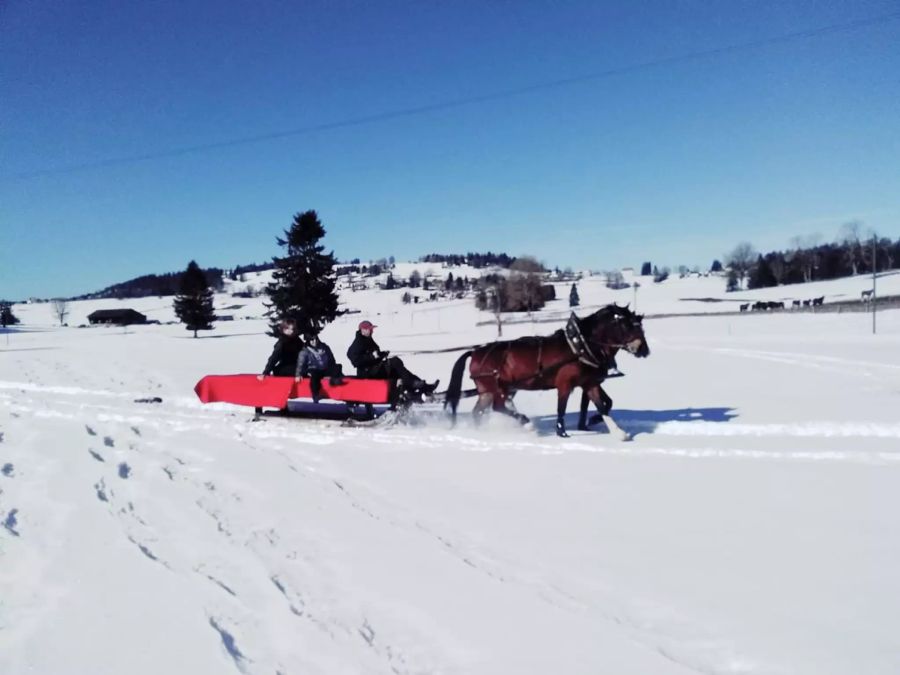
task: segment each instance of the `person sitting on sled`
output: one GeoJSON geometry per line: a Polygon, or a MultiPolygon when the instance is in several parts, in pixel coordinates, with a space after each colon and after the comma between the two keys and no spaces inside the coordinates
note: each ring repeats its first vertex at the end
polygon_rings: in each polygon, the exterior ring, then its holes
{"type": "MultiPolygon", "coordinates": [[[[266,375],[285,376],[289,377],[295,374],[298,357],[303,345],[297,334],[297,327],[295,319],[283,319],[279,324],[279,336],[271,354],[264,368],[263,373],[257,376],[258,380],[262,381],[266,375]]],[[[255,407],[256,420],[262,413],[262,407],[255,407]]]]}
{"type": "Polygon", "coordinates": [[[358,376],[363,377],[382,379],[399,379],[407,392],[432,395],[438,386],[439,381],[430,384],[408,370],[401,359],[389,356],[389,351],[381,350],[372,337],[373,330],[376,326],[366,319],[360,323],[354,340],[347,352],[347,356],[357,371],[358,376]]]}
{"type": "Polygon", "coordinates": [[[329,383],[333,387],[344,383],[341,365],[336,363],[331,349],[328,345],[321,341],[316,333],[309,333],[303,337],[306,345],[300,352],[295,373],[295,381],[299,382],[304,377],[310,377],[310,385],[313,401],[317,403],[321,397],[321,382],[324,377],[329,377],[329,383]]]}
{"type": "Polygon", "coordinates": [[[262,380],[266,375],[285,376],[294,376],[300,352],[304,346],[297,333],[297,325],[295,319],[284,319],[279,324],[279,331],[280,335],[266,364],[262,374],[258,375],[257,379],[262,380]]]}

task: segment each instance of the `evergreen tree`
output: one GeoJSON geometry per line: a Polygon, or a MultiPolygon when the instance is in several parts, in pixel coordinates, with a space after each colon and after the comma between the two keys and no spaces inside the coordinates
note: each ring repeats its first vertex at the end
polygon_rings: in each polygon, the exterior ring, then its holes
{"type": "Polygon", "coordinates": [[[723,268],[722,263],[718,259],[714,259],[712,263],[710,268],[710,272],[721,272],[723,268]]]}
{"type": "Polygon", "coordinates": [[[733,269],[729,268],[727,276],[726,287],[726,292],[735,292],[738,288],[738,279],[736,271],[733,269]]]}
{"type": "Polygon", "coordinates": [[[13,314],[11,304],[7,303],[2,303],[0,306],[0,325],[5,328],[10,325],[14,325],[20,323],[20,320],[13,314]]]}
{"type": "Polygon", "coordinates": [[[275,268],[272,282],[265,287],[271,303],[266,303],[273,336],[279,320],[292,317],[297,323],[299,333],[318,332],[322,327],[336,318],[338,311],[338,299],[333,271],[336,260],[333,253],[324,253],[324,247],[317,242],[325,235],[325,230],[315,211],[311,210],[295,215],[290,228],[284,232],[285,238],[277,238],[278,245],[286,248],[286,257],[273,257],[275,268]]]}
{"type": "Polygon", "coordinates": [[[761,255],[758,258],[756,266],[752,271],[748,279],[748,289],[754,289],[776,286],[777,282],[770,265],[768,261],[761,255]]]}
{"type": "Polygon", "coordinates": [[[206,277],[195,261],[191,260],[181,279],[179,293],[174,302],[176,316],[186,325],[186,329],[194,331],[194,336],[196,339],[198,330],[208,330],[212,328],[212,322],[216,319],[213,308],[213,290],[209,287],[206,277]]]}
{"type": "Polygon", "coordinates": [[[641,270],[641,276],[650,276],[652,273],[652,267],[651,262],[643,262],[641,270]]]}
{"type": "Polygon", "coordinates": [[[576,285],[577,284],[573,283],[570,291],[569,298],[569,307],[576,307],[580,305],[580,300],[576,285]]]}
{"type": "Polygon", "coordinates": [[[391,290],[397,287],[396,281],[393,276],[392,273],[388,273],[385,284],[385,290],[391,290]]]}

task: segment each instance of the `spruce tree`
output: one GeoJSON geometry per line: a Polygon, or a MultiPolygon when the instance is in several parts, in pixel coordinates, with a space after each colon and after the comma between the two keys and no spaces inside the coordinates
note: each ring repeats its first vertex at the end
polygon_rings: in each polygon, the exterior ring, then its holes
{"type": "Polygon", "coordinates": [[[213,290],[209,287],[206,277],[195,261],[191,260],[182,276],[179,288],[179,295],[175,297],[174,305],[176,316],[185,324],[187,330],[193,330],[196,339],[198,330],[208,330],[212,328],[212,322],[216,319],[213,308],[213,290]]]}
{"type": "Polygon", "coordinates": [[[738,290],[738,278],[737,274],[734,269],[729,269],[727,275],[726,288],[726,292],[733,292],[738,290]]]}
{"type": "Polygon", "coordinates": [[[273,281],[267,285],[266,290],[271,302],[266,304],[273,336],[277,324],[281,319],[292,318],[297,322],[299,333],[318,332],[322,327],[336,318],[338,311],[338,299],[333,271],[336,260],[333,253],[324,253],[324,246],[318,243],[325,234],[325,230],[315,211],[311,210],[295,215],[290,228],[284,232],[285,238],[277,238],[278,245],[286,248],[286,257],[274,257],[273,281]]]}
{"type": "Polygon", "coordinates": [[[777,282],[768,260],[759,255],[757,265],[751,273],[748,280],[748,289],[754,289],[776,286],[777,282]]]}
{"type": "Polygon", "coordinates": [[[11,304],[7,303],[2,303],[0,306],[0,323],[4,328],[10,325],[14,325],[20,323],[19,319],[12,312],[11,304]]]}
{"type": "Polygon", "coordinates": [[[577,288],[575,283],[573,283],[570,291],[569,298],[569,307],[575,307],[579,306],[580,302],[580,298],[578,293],[577,288]]]}

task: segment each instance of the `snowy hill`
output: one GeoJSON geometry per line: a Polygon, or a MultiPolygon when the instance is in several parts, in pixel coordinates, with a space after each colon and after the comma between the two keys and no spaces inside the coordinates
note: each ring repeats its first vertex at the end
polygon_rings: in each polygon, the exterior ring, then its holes
{"type": "MultiPolygon", "coordinates": [[[[629,304],[643,314],[657,315],[736,312],[741,304],[758,301],[785,301],[789,308],[792,301],[824,296],[825,303],[859,301],[861,291],[872,288],[872,279],[869,275],[730,293],[725,292],[725,279],[720,275],[672,277],[661,283],[654,283],[651,277],[637,276],[627,269],[622,276],[629,287],[619,290],[607,289],[605,276],[585,274],[577,283],[581,302],[579,312],[589,312],[608,303],[629,304]]],[[[348,277],[339,278],[337,286],[343,310],[364,312],[377,316],[403,317],[412,324],[417,316],[456,315],[460,310],[466,319],[477,316],[479,321],[490,321],[493,317],[488,313],[459,309],[473,304],[473,300],[443,300],[418,307],[404,307],[401,297],[408,290],[425,301],[430,293],[421,289],[400,288],[387,291],[376,287],[385,283],[387,272],[375,277],[354,276],[353,280],[365,282],[367,289],[352,291],[348,277]]],[[[234,297],[234,293],[261,292],[273,277],[272,270],[245,274],[245,281],[225,280],[224,290],[215,296],[216,313],[238,320],[263,317],[265,296],[251,297],[234,297]]],[[[118,300],[112,299],[70,301],[67,322],[72,327],[88,323],[87,315],[98,309],[132,308],[146,315],[149,320],[164,323],[176,320],[171,297],[150,297],[118,300]]],[[[438,263],[398,263],[391,273],[398,279],[406,279],[414,269],[442,282],[447,276],[477,278],[489,272],[503,272],[497,269],[477,269],[466,266],[442,266],[438,263]]],[[[557,297],[533,316],[513,313],[504,314],[504,321],[562,321],[569,315],[568,297],[572,282],[553,282],[557,297]]],[[[14,313],[26,324],[37,326],[58,325],[51,303],[15,304],[14,313]]],[[[879,274],[878,296],[900,296],[900,271],[879,274]]]]}
{"type": "MultiPolygon", "coordinates": [[[[563,439],[553,436],[554,392],[521,392],[515,401],[534,428],[497,418],[476,429],[465,416],[454,430],[445,420],[383,430],[345,428],[334,422],[276,419],[254,424],[246,408],[199,404],[191,388],[204,373],[259,372],[271,348],[261,299],[216,295],[217,311],[235,316],[197,339],[172,321],[171,298],[71,302],[70,328],[58,328],[47,303],[14,307],[24,325],[0,337],[0,674],[311,673],[524,673],[889,675],[897,672],[900,541],[900,310],[881,311],[877,336],[865,314],[788,312],[755,316],[728,315],[740,301],[826,296],[826,302],[858,297],[871,281],[863,277],[726,295],[721,277],[644,280],[637,293],[638,309],[649,314],[710,312],[709,316],[648,319],[644,325],[652,352],[648,359],[619,358],[627,377],[607,383],[618,423],[636,436],[630,444],[594,431],[563,439]],[[76,328],[93,309],[130,306],[164,325],[76,328]],[[157,395],[161,404],[134,402],[157,395]]],[[[375,338],[425,377],[446,379],[459,352],[426,353],[495,340],[496,329],[468,298],[404,305],[397,291],[341,289],[344,314],[322,334],[341,361],[361,317],[378,323],[375,338]]],[[[535,318],[559,317],[559,323],[509,323],[503,336],[551,333],[568,313],[568,284],[560,284],[557,299],[535,318]]],[[[610,291],[598,277],[578,281],[583,313],[607,301],[633,302],[634,290],[610,291]]],[[[900,293],[900,275],[884,275],[878,293],[900,293]]],[[[572,397],[569,421],[572,429],[578,398],[572,397]]]]}

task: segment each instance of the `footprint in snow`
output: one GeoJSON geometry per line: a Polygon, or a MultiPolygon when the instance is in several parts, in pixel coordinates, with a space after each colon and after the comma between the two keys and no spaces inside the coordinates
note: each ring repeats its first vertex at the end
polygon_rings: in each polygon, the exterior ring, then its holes
{"type": "Polygon", "coordinates": [[[16,529],[17,525],[17,520],[16,516],[18,512],[18,509],[13,509],[8,512],[7,516],[3,522],[3,527],[12,534],[19,538],[20,534],[16,529]]]}
{"type": "Polygon", "coordinates": [[[128,479],[132,470],[126,462],[123,462],[118,465],[118,474],[120,478],[124,479],[128,479]]]}
{"type": "Polygon", "coordinates": [[[14,472],[14,465],[10,463],[6,463],[0,469],[0,473],[7,477],[11,477],[14,472]]]}
{"type": "Polygon", "coordinates": [[[100,462],[105,462],[105,459],[98,453],[91,449],[87,449],[92,457],[96,460],[100,462]]]}
{"type": "Polygon", "coordinates": [[[105,446],[106,446],[111,448],[115,446],[113,438],[109,436],[105,436],[103,440],[105,446]]]}
{"type": "Polygon", "coordinates": [[[94,485],[96,492],[97,498],[101,501],[109,503],[108,496],[107,498],[105,483],[102,478],[99,482],[94,485]]]}
{"type": "Polygon", "coordinates": [[[98,434],[89,425],[85,425],[85,428],[89,436],[95,436],[98,434]]]}

